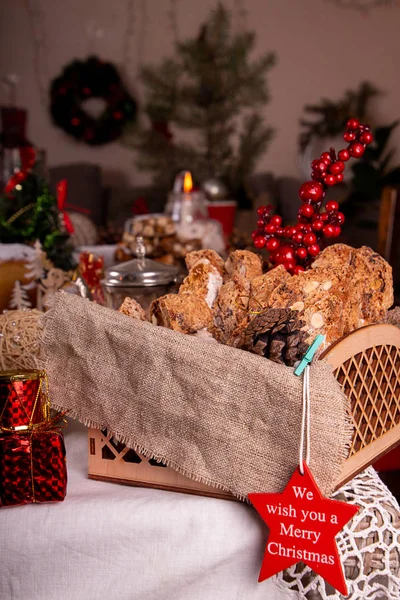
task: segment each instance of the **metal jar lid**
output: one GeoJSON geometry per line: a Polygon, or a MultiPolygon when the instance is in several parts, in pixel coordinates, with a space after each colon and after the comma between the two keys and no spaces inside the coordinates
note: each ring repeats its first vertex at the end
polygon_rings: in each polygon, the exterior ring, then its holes
{"type": "Polygon", "coordinates": [[[106,286],[115,287],[146,287],[164,285],[171,283],[176,279],[179,269],[175,266],[165,265],[144,257],[144,247],[140,238],[138,238],[137,250],[136,253],[138,257],[127,262],[113,266],[107,269],[105,273],[105,278],[101,283],[106,286]]]}

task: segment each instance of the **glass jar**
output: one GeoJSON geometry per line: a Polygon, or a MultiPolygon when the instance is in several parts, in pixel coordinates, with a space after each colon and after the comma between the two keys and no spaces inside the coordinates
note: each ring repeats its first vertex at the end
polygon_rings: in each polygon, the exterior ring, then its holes
{"type": "Polygon", "coordinates": [[[122,264],[116,265],[107,269],[105,274],[105,278],[101,282],[104,293],[105,305],[116,310],[120,307],[124,299],[128,297],[135,299],[142,306],[148,317],[150,305],[155,299],[165,294],[175,292],[174,286],[178,275],[178,269],[176,266],[166,265],[144,257],[144,246],[142,241],[139,237],[136,253],[138,257],[122,264]]]}

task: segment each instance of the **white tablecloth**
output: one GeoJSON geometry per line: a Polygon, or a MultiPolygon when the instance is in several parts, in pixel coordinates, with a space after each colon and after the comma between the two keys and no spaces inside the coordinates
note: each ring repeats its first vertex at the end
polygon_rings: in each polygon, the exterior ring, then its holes
{"type": "Polygon", "coordinates": [[[87,478],[87,429],[73,421],[65,432],[69,477],[68,494],[64,503],[0,509],[0,600],[296,600],[297,594],[279,590],[274,579],[257,583],[266,537],[266,529],[254,510],[240,503],[92,481],[87,478]]]}

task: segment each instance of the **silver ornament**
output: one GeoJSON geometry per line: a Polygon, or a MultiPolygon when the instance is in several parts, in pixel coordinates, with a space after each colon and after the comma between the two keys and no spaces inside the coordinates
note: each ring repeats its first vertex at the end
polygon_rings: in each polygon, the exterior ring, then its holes
{"type": "Polygon", "coordinates": [[[217,178],[209,178],[203,182],[201,187],[206,196],[208,201],[216,201],[225,200],[229,199],[229,191],[225,183],[221,180],[217,178]]]}

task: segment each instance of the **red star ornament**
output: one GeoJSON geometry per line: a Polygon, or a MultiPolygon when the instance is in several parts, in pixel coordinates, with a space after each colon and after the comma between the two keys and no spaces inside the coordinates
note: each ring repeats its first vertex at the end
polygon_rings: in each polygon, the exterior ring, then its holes
{"type": "Polygon", "coordinates": [[[304,563],[346,597],[348,593],[335,537],[344,526],[359,510],[357,506],[323,497],[307,465],[304,462],[304,476],[300,472],[300,468],[296,469],[284,491],[280,494],[252,493],[248,495],[250,501],[269,528],[268,540],[259,576],[259,582],[299,562],[304,563]]]}

